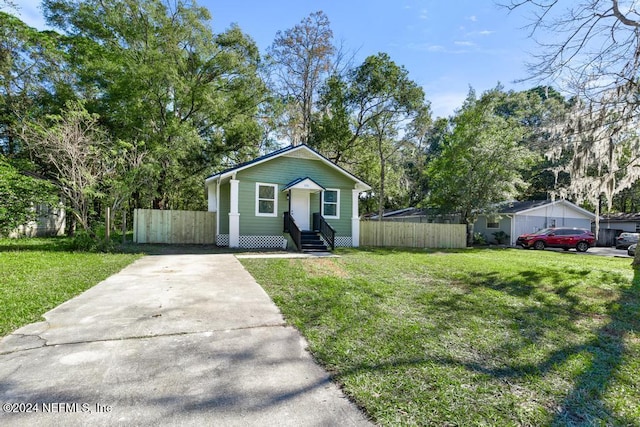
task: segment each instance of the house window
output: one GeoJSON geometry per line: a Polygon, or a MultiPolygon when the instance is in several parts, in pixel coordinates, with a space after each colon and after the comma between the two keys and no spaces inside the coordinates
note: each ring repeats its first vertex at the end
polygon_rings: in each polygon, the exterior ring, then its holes
{"type": "Polygon", "coordinates": [[[256,216],[266,216],[273,217],[277,216],[277,184],[256,183],[256,216]]]}
{"type": "Polygon", "coordinates": [[[338,219],[340,210],[339,201],[340,189],[327,189],[322,192],[322,215],[327,218],[333,218],[338,219]]]}
{"type": "Polygon", "coordinates": [[[499,229],[499,218],[494,216],[488,216],[487,219],[487,229],[499,229]]]}

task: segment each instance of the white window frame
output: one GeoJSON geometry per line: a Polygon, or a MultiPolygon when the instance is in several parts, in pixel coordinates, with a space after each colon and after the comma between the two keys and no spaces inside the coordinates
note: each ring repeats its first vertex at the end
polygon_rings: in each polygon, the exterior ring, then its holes
{"type": "Polygon", "coordinates": [[[322,193],[322,216],[326,218],[333,219],[339,219],[340,217],[340,189],[334,188],[326,188],[322,193]],[[336,206],[336,215],[334,216],[329,215],[325,215],[325,196],[326,191],[329,191],[336,192],[337,199],[336,202],[326,202],[326,203],[335,204],[336,206]]]}
{"type": "Polygon", "coordinates": [[[500,218],[497,216],[487,216],[486,219],[486,228],[489,229],[500,229],[500,218]],[[490,224],[497,224],[497,226],[495,227],[490,227],[490,224]]]}
{"type": "Polygon", "coordinates": [[[278,217],[278,184],[256,182],[255,193],[255,215],[261,217],[278,217]],[[259,212],[260,202],[262,200],[273,200],[274,204],[274,209],[273,213],[263,213],[259,212]],[[259,194],[259,189],[261,186],[270,187],[274,188],[274,199],[260,199],[259,194]]]}

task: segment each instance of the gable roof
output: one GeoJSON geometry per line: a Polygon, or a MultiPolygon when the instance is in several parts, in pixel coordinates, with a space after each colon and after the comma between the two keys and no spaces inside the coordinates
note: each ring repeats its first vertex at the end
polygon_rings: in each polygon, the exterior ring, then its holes
{"type": "Polygon", "coordinates": [[[303,178],[298,178],[288,184],[284,187],[282,191],[285,191],[291,189],[306,189],[319,191],[323,191],[326,189],[308,176],[303,178]]]}
{"type": "Polygon", "coordinates": [[[356,183],[356,188],[363,191],[371,190],[370,186],[346,170],[332,162],[310,147],[305,144],[295,146],[289,146],[275,151],[247,162],[242,163],[218,173],[209,176],[205,181],[205,187],[217,180],[225,179],[232,176],[238,172],[258,165],[279,157],[286,156],[290,156],[297,154],[309,158],[320,161],[352,180],[356,183]]]}
{"type": "Polygon", "coordinates": [[[512,201],[503,203],[498,206],[497,212],[501,214],[525,214],[541,207],[559,205],[565,205],[581,213],[590,218],[595,219],[596,215],[589,211],[578,206],[571,202],[563,199],[553,201],[549,200],[525,201],[521,202],[517,201],[512,201]]]}

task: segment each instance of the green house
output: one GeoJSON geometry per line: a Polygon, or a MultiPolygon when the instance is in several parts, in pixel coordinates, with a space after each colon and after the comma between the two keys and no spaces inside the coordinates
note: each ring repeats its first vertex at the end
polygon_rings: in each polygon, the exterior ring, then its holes
{"type": "Polygon", "coordinates": [[[367,184],[306,145],[286,147],[256,159],[208,177],[205,182],[208,196],[208,211],[216,213],[216,245],[223,246],[249,248],[290,248],[300,250],[324,250],[338,246],[359,246],[359,220],[358,205],[360,194],[372,188],[367,184]]]}

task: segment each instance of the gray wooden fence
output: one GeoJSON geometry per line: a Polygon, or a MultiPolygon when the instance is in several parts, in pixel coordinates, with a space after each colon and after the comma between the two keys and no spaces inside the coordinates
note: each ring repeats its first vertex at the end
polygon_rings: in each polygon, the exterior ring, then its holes
{"type": "Polygon", "coordinates": [[[466,225],[456,224],[414,223],[381,221],[360,221],[360,246],[398,247],[423,248],[466,248],[466,225]]]}
{"type": "Polygon", "coordinates": [[[211,244],[215,243],[216,212],[198,211],[161,210],[141,209],[136,209],[134,213],[134,243],[191,244],[211,244]]]}

